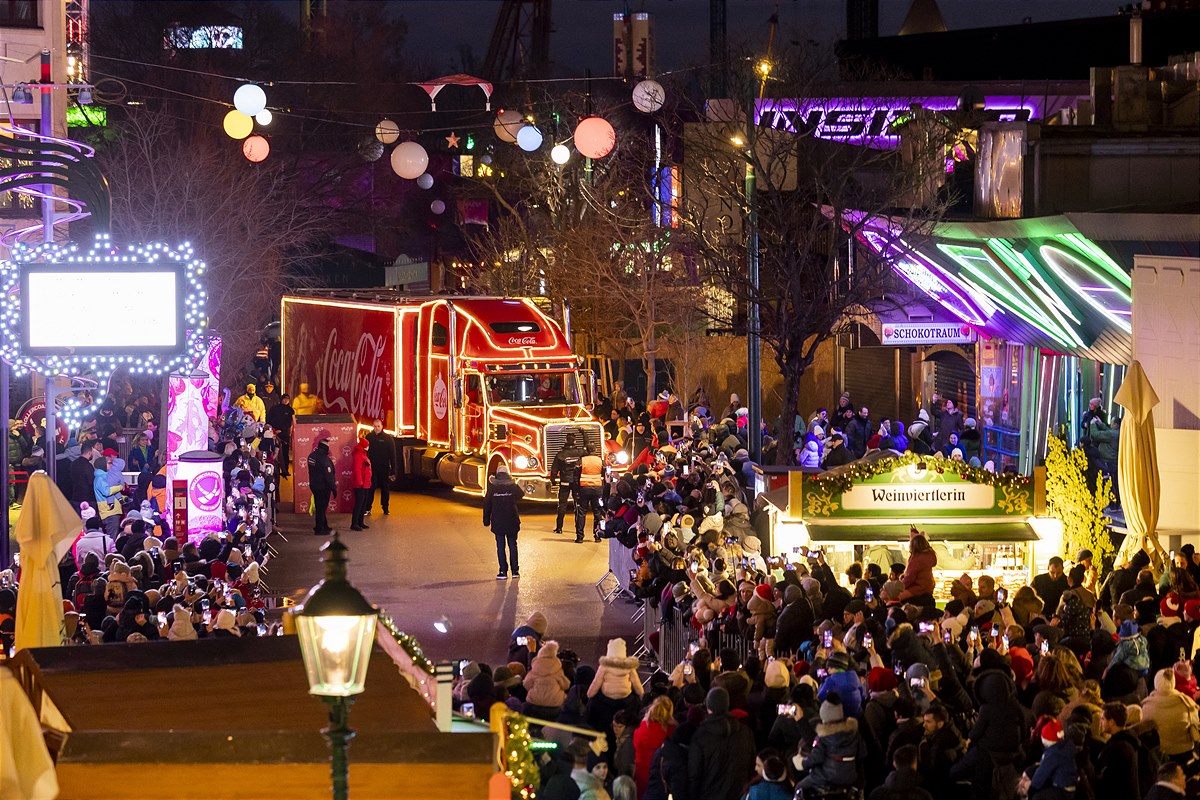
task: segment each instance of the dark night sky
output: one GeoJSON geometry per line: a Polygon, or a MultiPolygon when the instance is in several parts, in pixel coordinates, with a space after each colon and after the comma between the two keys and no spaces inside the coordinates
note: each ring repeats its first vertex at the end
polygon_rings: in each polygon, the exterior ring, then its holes
{"type": "MultiPolygon", "coordinates": [[[[483,59],[500,6],[499,0],[391,0],[390,5],[406,19],[410,29],[405,45],[412,61],[436,72],[456,69],[459,45],[470,45],[478,61],[483,59]]],[[[602,75],[610,71],[612,14],[625,8],[622,0],[553,0],[552,52],[556,75],[581,75],[586,67],[602,75]]],[[[1115,14],[1118,0],[938,0],[949,29],[1020,23],[1027,16],[1035,22],[1115,14]]],[[[630,9],[654,13],[658,72],[707,61],[708,0],[647,0],[629,3],[630,9]]],[[[844,35],[844,0],[779,0],[781,40],[812,40],[826,47],[844,35]]],[[[776,0],[727,0],[729,41],[766,46],[769,19],[776,0]]],[[[880,35],[895,35],[909,8],[910,0],[880,0],[880,35]]]]}

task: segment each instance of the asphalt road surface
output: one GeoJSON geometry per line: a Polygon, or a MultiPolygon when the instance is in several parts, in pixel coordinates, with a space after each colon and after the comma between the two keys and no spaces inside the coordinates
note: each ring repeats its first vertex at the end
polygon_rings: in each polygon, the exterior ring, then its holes
{"type": "MultiPolygon", "coordinates": [[[[554,505],[523,503],[519,548],[522,578],[498,582],[494,535],[482,525],[481,500],[434,485],[420,491],[392,492],[389,517],[381,516],[377,500],[366,532],[349,531],[349,515],[331,515],[330,520],[349,549],[349,578],[368,600],[388,612],[400,629],[416,637],[428,657],[437,660],[477,659],[493,664],[504,662],[511,632],[537,609],[550,621],[546,636],[575,651],[593,666],[611,637],[626,636],[630,651],[642,623],[629,621],[636,608],[622,599],[606,607],[600,600],[594,585],[607,571],[608,542],[574,544],[573,523],[568,514],[564,535],[554,535],[554,505]],[[444,615],[452,624],[447,634],[437,633],[433,623],[444,615]]],[[[313,535],[311,517],[281,513],[278,520],[289,542],[271,538],[281,557],[272,561],[266,578],[273,592],[299,600],[322,576],[318,549],[328,538],[313,535]]]]}

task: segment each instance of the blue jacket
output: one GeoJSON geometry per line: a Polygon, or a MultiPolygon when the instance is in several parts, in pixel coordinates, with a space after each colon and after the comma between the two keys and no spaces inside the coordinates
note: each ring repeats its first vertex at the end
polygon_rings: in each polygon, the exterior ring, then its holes
{"type": "Polygon", "coordinates": [[[779,782],[761,781],[749,789],[745,796],[745,800],[792,800],[793,790],[785,783],[779,782]]]}
{"type": "Polygon", "coordinates": [[[1070,741],[1065,739],[1044,751],[1042,759],[1032,777],[1031,790],[1038,791],[1052,786],[1061,789],[1076,789],[1078,778],[1076,759],[1076,748],[1070,741]]]}
{"type": "Polygon", "coordinates": [[[847,671],[830,674],[822,683],[818,692],[818,699],[824,701],[830,692],[836,692],[840,695],[845,716],[857,718],[861,716],[862,710],[866,700],[864,688],[856,672],[847,671]]]}
{"type": "Polygon", "coordinates": [[[119,493],[122,487],[120,485],[114,486],[110,483],[110,479],[107,470],[94,469],[93,485],[93,489],[98,510],[102,510],[106,507],[110,507],[113,502],[113,495],[119,493]]]}

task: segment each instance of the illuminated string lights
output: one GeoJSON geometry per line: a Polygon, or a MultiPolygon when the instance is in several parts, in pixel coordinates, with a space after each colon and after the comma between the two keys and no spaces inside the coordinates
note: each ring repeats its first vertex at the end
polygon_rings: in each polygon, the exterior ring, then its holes
{"type": "MultiPolygon", "coordinates": [[[[98,384],[92,403],[100,403],[106,397],[111,376],[118,368],[126,368],[132,374],[161,375],[180,370],[190,371],[207,351],[207,293],[201,280],[207,268],[187,242],[174,248],[162,243],[114,245],[109,234],[100,233],[87,251],[75,243],[15,244],[9,260],[0,261],[0,356],[10,363],[15,373],[19,375],[34,371],[45,374],[92,375],[98,384]],[[185,283],[182,307],[186,339],[178,351],[135,355],[101,354],[32,355],[22,351],[24,316],[20,285],[23,265],[42,264],[115,266],[155,264],[162,262],[172,262],[183,267],[185,283]]],[[[79,398],[69,398],[58,413],[66,425],[73,428],[81,423],[91,407],[79,398]]]]}

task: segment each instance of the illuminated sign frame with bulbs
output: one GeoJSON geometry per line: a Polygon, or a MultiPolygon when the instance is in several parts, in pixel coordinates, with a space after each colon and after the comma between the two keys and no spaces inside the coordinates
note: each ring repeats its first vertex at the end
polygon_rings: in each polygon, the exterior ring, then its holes
{"type": "MultiPolygon", "coordinates": [[[[207,293],[201,280],[207,268],[187,242],[174,247],[161,243],[122,245],[113,243],[109,234],[100,233],[88,249],[76,243],[16,244],[8,260],[0,261],[0,357],[9,362],[17,375],[32,372],[75,375],[90,373],[99,386],[89,405],[70,397],[58,413],[68,426],[78,425],[90,412],[91,405],[104,401],[112,374],[119,368],[127,368],[131,374],[156,376],[182,370],[187,372],[205,355],[207,347],[207,293]],[[25,316],[21,290],[24,265],[61,265],[65,272],[93,266],[99,271],[120,271],[124,268],[143,267],[157,263],[183,270],[182,311],[184,333],[180,347],[162,352],[148,351],[121,353],[85,353],[37,355],[23,351],[25,316]]],[[[63,313],[75,313],[76,309],[64,309],[63,313]]],[[[114,285],[113,292],[119,292],[122,287],[114,285]]]]}

